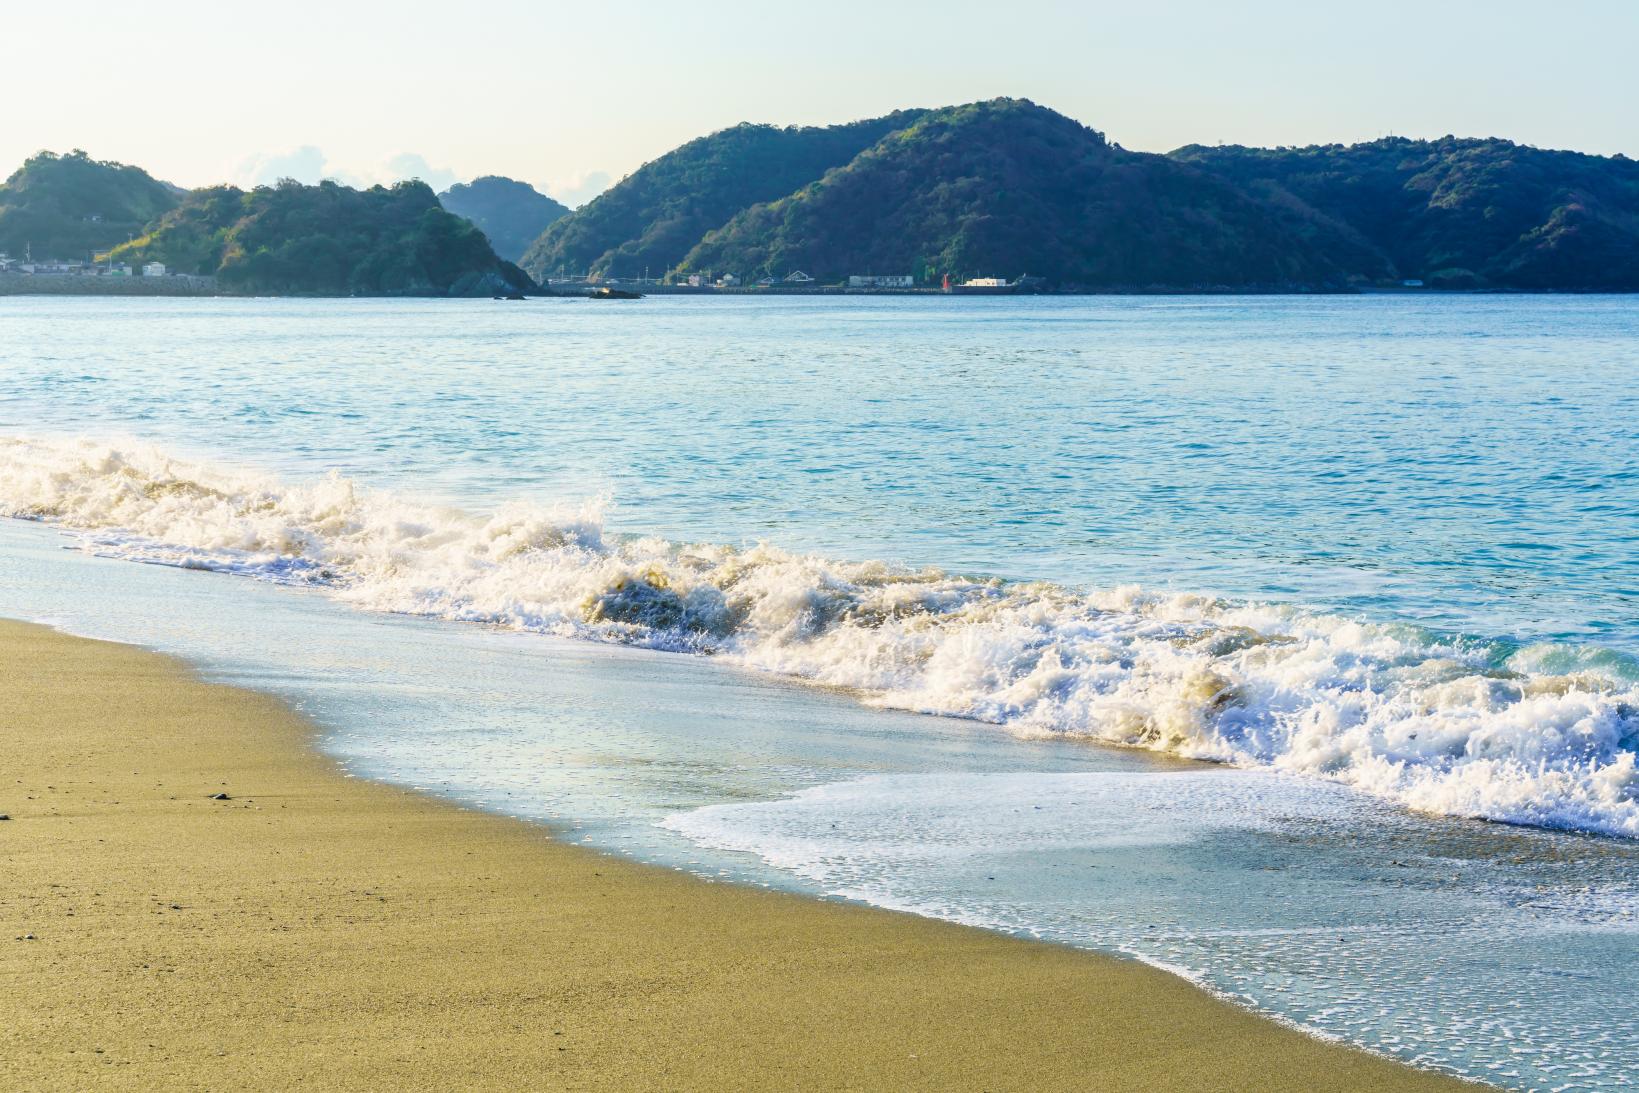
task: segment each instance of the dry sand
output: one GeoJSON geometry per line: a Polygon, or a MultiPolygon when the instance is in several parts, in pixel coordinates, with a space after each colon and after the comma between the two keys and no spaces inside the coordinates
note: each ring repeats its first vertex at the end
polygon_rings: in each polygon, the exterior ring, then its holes
{"type": "Polygon", "coordinates": [[[1176,978],[1135,963],[870,909],[716,884],[556,843],[545,829],[346,777],[310,747],[312,728],[269,696],[199,682],[180,663],[137,648],[68,637],[37,626],[0,625],[0,879],[0,1089],[174,1088],[527,1089],[1434,1089],[1457,1083],[1310,1038],[1222,1003],[1176,978]]]}

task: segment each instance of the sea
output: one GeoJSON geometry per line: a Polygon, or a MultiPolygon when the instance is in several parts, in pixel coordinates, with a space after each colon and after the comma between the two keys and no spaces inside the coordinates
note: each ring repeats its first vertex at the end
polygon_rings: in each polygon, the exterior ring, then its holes
{"type": "Polygon", "coordinates": [[[0,298],[0,614],[181,655],[208,676],[278,694],[320,725],[322,747],[349,771],[545,824],[567,840],[708,877],[866,903],[1137,958],[1309,1033],[1515,1090],[1627,1089],[1639,1085],[1639,297],[1400,294],[1295,297],[653,297],[639,301],[0,298]]]}

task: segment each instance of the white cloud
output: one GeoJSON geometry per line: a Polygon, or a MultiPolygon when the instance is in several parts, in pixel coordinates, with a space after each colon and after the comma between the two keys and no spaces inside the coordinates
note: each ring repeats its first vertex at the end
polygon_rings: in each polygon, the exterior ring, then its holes
{"type": "Polygon", "coordinates": [[[332,179],[343,184],[360,188],[378,184],[387,185],[410,179],[421,179],[437,192],[441,192],[463,178],[451,169],[432,166],[424,156],[409,152],[400,153],[381,163],[351,168],[332,162],[323,150],[315,146],[307,145],[286,152],[261,154],[244,159],[234,173],[234,182],[241,186],[271,185],[286,177],[307,184],[313,184],[323,179],[332,179]]]}
{"type": "Polygon", "coordinates": [[[393,157],[385,164],[385,177],[380,178],[384,184],[409,179],[419,179],[425,182],[436,192],[442,192],[463,179],[449,168],[433,168],[422,155],[405,152],[393,157]]]}
{"type": "Polygon", "coordinates": [[[592,170],[550,181],[544,188],[544,192],[570,208],[578,208],[608,188],[613,180],[607,171],[592,170]]]}
{"type": "Polygon", "coordinates": [[[312,184],[329,175],[326,171],[327,159],[321,149],[311,145],[300,147],[287,152],[252,156],[241,162],[234,174],[234,181],[241,186],[271,185],[284,178],[291,178],[303,183],[312,184]]]}

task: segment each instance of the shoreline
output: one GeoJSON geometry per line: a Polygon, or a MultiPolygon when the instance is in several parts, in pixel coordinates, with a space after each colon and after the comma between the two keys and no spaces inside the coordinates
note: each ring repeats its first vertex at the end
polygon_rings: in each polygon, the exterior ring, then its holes
{"type": "MultiPolygon", "coordinates": [[[[1639,291],[1567,288],[1541,289],[1492,288],[1412,288],[1393,286],[1176,286],[1091,288],[984,292],[949,292],[930,285],[898,289],[855,288],[834,284],[813,287],[749,286],[722,287],[652,284],[617,280],[615,287],[630,288],[646,296],[726,297],[739,299],[809,297],[828,298],[897,297],[954,299],[1103,298],[1396,296],[1404,297],[1533,296],[1633,296],[1639,291]]],[[[39,275],[0,275],[0,297],[80,297],[342,300],[442,299],[485,300],[496,298],[489,291],[471,295],[371,294],[351,295],[233,291],[215,287],[213,278],[197,275],[173,275],[162,278],[128,278],[39,275]]],[[[543,286],[523,294],[527,299],[584,299],[597,286],[590,282],[543,286]]]]}
{"type": "Polygon", "coordinates": [[[138,647],[74,637],[37,625],[0,620],[0,677],[8,708],[0,844],[10,884],[0,898],[0,968],[15,988],[0,1011],[10,1046],[0,1054],[0,1086],[79,1089],[100,1078],[138,1087],[273,1086],[549,1088],[1086,1088],[1431,1089],[1473,1086],[1316,1038],[1219,1000],[1173,974],[1133,961],[850,904],[719,883],[563,844],[544,828],[347,775],[313,747],[314,728],[271,696],[200,681],[184,663],[138,647]]]}

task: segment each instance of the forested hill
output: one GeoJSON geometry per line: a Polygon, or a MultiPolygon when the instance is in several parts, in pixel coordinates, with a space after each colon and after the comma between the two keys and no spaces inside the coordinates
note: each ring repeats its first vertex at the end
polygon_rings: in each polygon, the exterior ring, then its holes
{"type": "Polygon", "coordinates": [[[537,278],[590,272],[605,276],[635,277],[647,272],[657,277],[676,266],[703,235],[751,205],[775,200],[849,161],[885,135],[914,121],[922,111],[906,110],[876,119],[829,127],[791,128],[744,124],[696,139],[644,166],[571,215],[553,224],[524,256],[521,264],[537,278]]]}
{"type": "Polygon", "coordinates": [[[566,206],[539,192],[526,183],[499,176],[483,176],[469,183],[455,185],[438,197],[444,208],[473,222],[485,234],[496,253],[508,261],[517,262],[529,247],[549,225],[571,212],[566,206]]]}
{"type": "Polygon", "coordinates": [[[443,209],[433,191],[419,180],[358,190],[329,181],[310,186],[287,180],[275,186],[244,191],[228,185],[195,191],[140,238],[113,250],[112,258],[133,262],[161,261],[174,271],[215,275],[223,289],[274,294],[463,296],[526,291],[534,286],[519,268],[497,257],[482,232],[467,220],[443,209]]]}
{"type": "Polygon", "coordinates": [[[860,272],[912,273],[925,282],[950,274],[1037,275],[1063,286],[1138,289],[1169,286],[1317,286],[1342,282],[1343,273],[1314,242],[1292,234],[1266,205],[1217,177],[1163,157],[1120,150],[1093,129],[1027,101],[1003,99],[932,112],[880,140],[849,163],[779,200],[745,209],[690,250],[678,272],[727,271],[754,278],[799,269],[825,281],[860,272]]]}
{"type": "Polygon", "coordinates": [[[591,272],[603,276],[733,274],[745,280],[800,270],[824,282],[858,273],[911,274],[922,280],[1031,274],[1063,289],[1327,289],[1397,285],[1406,279],[1455,288],[1639,290],[1639,164],[1623,158],[1541,150],[1498,140],[1380,141],[1360,145],[1271,150],[1190,146],[1165,156],[1127,151],[1069,118],[1024,100],[1001,99],[932,111],[919,110],[823,130],[742,125],[692,142],[642,168],[584,208],[552,224],[525,256],[524,265],[538,276],[591,272]]]}
{"type": "Polygon", "coordinates": [[[1272,150],[1240,147],[1185,147],[1172,157],[1214,172],[1277,209],[1286,225],[1301,235],[1348,239],[1351,245],[1337,254],[1357,277],[1415,278],[1440,287],[1495,287],[1525,289],[1639,289],[1639,161],[1525,147],[1505,140],[1444,138],[1433,142],[1394,138],[1351,146],[1336,145],[1272,150]]]}
{"type": "Polygon", "coordinates": [[[1063,290],[1322,290],[1395,285],[1410,279],[1441,288],[1639,291],[1639,162],[1533,148],[1498,139],[1382,140],[1364,144],[1271,149],[1189,146],[1165,156],[1128,151],[1080,123],[1023,99],[998,99],[820,128],[741,125],[690,142],[649,163],[574,213],[522,183],[490,175],[438,197],[421,182],[359,190],[332,183],[181,191],[132,166],[93,159],[82,151],[32,156],[0,186],[0,253],[68,261],[106,252],[126,261],[161,260],[174,271],[214,274],[228,291],[311,294],[480,295],[532,288],[513,256],[537,276],[735,275],[746,282],[801,271],[825,283],[856,274],[909,274],[921,281],[1030,275],[1063,290]]]}
{"type": "Polygon", "coordinates": [[[83,260],[143,232],[146,226],[176,206],[184,192],[155,179],[139,168],[110,161],[98,161],[76,149],[65,156],[42,151],[28,160],[0,186],[0,252],[20,258],[28,251],[36,259],[83,260]]]}

